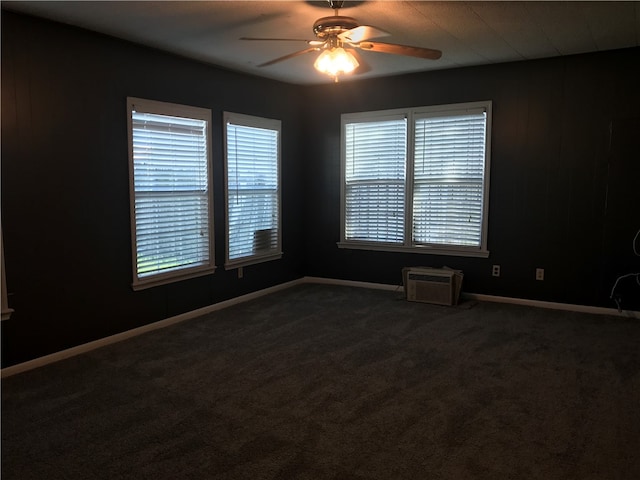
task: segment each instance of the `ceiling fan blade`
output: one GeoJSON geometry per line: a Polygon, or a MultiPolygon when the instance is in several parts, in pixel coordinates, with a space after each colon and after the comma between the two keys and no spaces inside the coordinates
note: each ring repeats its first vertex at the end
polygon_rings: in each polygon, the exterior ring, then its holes
{"type": "Polygon", "coordinates": [[[339,38],[344,41],[356,43],[372,38],[376,38],[390,35],[390,33],[376,27],[363,25],[364,26],[359,26],[346,31],[338,35],[339,38]]]}
{"type": "Polygon", "coordinates": [[[262,37],[241,37],[238,39],[242,40],[257,41],[300,41],[309,43],[310,42],[316,42],[312,40],[303,39],[287,38],[274,38],[270,37],[266,38],[262,37]]]}
{"type": "Polygon", "coordinates": [[[419,47],[401,45],[376,42],[360,42],[359,44],[353,45],[362,49],[371,51],[394,54],[402,55],[434,60],[438,59],[442,56],[442,52],[438,50],[430,49],[419,47]]]}
{"type": "Polygon", "coordinates": [[[262,67],[274,64],[294,57],[315,51],[319,50],[318,49],[317,47],[311,47],[313,48],[308,48],[304,50],[299,51],[280,57],[264,63],[259,65],[258,66],[258,67],[262,67]]]}

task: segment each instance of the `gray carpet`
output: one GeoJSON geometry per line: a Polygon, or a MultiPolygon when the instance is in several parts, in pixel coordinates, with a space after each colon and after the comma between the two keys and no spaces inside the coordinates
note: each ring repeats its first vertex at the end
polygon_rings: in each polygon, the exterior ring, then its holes
{"type": "Polygon", "coordinates": [[[333,286],[303,285],[2,380],[2,479],[362,479],[640,479],[640,321],[489,303],[466,303],[454,308],[406,302],[399,293],[333,286]]]}

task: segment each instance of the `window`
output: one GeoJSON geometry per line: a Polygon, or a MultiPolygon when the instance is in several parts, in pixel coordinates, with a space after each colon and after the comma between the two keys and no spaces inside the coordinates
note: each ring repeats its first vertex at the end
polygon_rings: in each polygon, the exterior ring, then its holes
{"type": "Polygon", "coordinates": [[[345,231],[347,240],[385,243],[402,245],[404,241],[406,148],[406,118],[383,117],[372,121],[345,124],[345,231]]]}
{"type": "Polygon", "coordinates": [[[216,268],[214,263],[211,176],[210,130],[211,114],[209,110],[128,97],[129,154],[133,259],[134,268],[133,287],[139,289],[212,272],[216,268]]]}
{"type": "Polygon", "coordinates": [[[487,228],[491,110],[491,102],[472,103],[389,111],[349,114],[342,115],[342,207],[343,217],[340,247],[405,251],[453,255],[488,256],[486,232],[487,228]]]}
{"type": "Polygon", "coordinates": [[[280,221],[280,147],[281,121],[230,113],[224,113],[225,131],[225,159],[226,181],[227,223],[227,246],[225,266],[231,268],[276,259],[282,257],[280,221]]]}

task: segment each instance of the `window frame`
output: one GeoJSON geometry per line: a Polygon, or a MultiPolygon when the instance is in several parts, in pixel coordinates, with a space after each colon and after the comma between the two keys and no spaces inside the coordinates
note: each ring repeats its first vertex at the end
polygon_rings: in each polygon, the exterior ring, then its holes
{"type": "Polygon", "coordinates": [[[213,175],[211,121],[211,109],[132,97],[127,97],[127,118],[130,208],[132,267],[133,278],[132,287],[135,291],[210,274],[215,271],[215,249],[213,175]],[[138,275],[136,212],[135,202],[136,198],[134,171],[133,122],[132,115],[134,111],[152,114],[187,118],[205,121],[205,137],[207,172],[207,197],[208,239],[209,258],[204,264],[190,267],[185,267],[161,273],[157,273],[142,277],[138,275]]]}
{"type": "Polygon", "coordinates": [[[440,255],[475,257],[489,257],[488,242],[488,231],[491,147],[492,101],[483,101],[409,108],[349,113],[341,114],[341,183],[340,194],[341,212],[340,239],[337,243],[338,248],[440,255]],[[486,113],[482,208],[482,215],[479,246],[468,246],[448,244],[414,244],[412,231],[413,223],[414,166],[415,158],[415,137],[416,119],[437,116],[445,116],[457,113],[477,111],[482,108],[486,113]],[[387,118],[404,116],[407,125],[406,140],[405,197],[404,240],[403,244],[393,244],[386,242],[351,240],[346,238],[346,125],[351,123],[375,122],[387,118]]]}
{"type": "Polygon", "coordinates": [[[223,117],[224,181],[225,213],[225,269],[234,269],[246,266],[280,259],[283,255],[282,242],[282,193],[281,179],[282,141],[282,120],[261,117],[225,111],[223,117]],[[277,152],[276,165],[277,171],[276,175],[277,181],[276,195],[277,201],[277,222],[276,249],[262,253],[256,253],[235,259],[230,259],[230,243],[229,176],[228,124],[240,126],[277,131],[277,152]]]}

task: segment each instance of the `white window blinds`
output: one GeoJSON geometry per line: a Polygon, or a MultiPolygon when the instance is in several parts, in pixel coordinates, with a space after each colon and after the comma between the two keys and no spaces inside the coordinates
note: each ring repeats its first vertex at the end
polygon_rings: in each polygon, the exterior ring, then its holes
{"type": "Polygon", "coordinates": [[[226,114],[226,149],[227,191],[227,266],[241,265],[281,256],[280,235],[280,189],[279,185],[280,133],[280,121],[265,119],[236,114],[226,114]]]}
{"type": "Polygon", "coordinates": [[[483,194],[485,162],[486,112],[480,111],[475,113],[448,114],[444,116],[432,116],[416,119],[415,125],[413,212],[413,242],[417,244],[441,244],[445,245],[480,246],[482,238],[483,194]]]}
{"type": "Polygon", "coordinates": [[[486,101],[449,105],[344,114],[342,118],[342,230],[338,247],[485,257],[489,255],[487,241],[491,114],[492,102],[486,101]]]}
{"type": "MultiPolygon", "coordinates": [[[[207,267],[213,267],[211,207],[210,203],[208,135],[208,119],[157,113],[165,105],[170,113],[176,112],[176,106],[142,100],[130,100],[133,190],[134,204],[135,270],[134,285],[155,277],[172,278],[179,274],[207,267]]],[[[200,113],[201,109],[190,109],[184,106],[188,113],[200,113]]]]}
{"type": "Polygon", "coordinates": [[[345,166],[344,164],[345,239],[350,240],[370,241],[401,244],[404,240],[405,171],[406,161],[406,118],[397,118],[392,120],[347,123],[344,128],[344,148],[345,166]]]}

